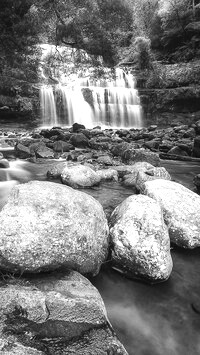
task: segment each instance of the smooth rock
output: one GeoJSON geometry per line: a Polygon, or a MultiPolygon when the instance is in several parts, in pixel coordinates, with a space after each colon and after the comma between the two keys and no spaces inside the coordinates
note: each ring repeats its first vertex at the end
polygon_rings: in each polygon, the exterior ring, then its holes
{"type": "Polygon", "coordinates": [[[170,175],[164,167],[152,167],[154,168],[143,170],[138,172],[135,185],[138,190],[142,193],[145,187],[144,184],[146,181],[150,181],[158,179],[171,180],[171,176],[170,175]]]}
{"type": "Polygon", "coordinates": [[[88,188],[99,184],[101,180],[101,179],[98,175],[94,170],[87,166],[81,165],[74,165],[72,166],[68,166],[64,168],[61,175],[61,179],[63,183],[74,188],[88,188]]]}
{"type": "Polygon", "coordinates": [[[143,193],[148,196],[155,199],[160,205],[163,211],[164,220],[168,227],[170,238],[172,243],[178,246],[192,249],[196,247],[200,247],[200,221],[199,217],[200,213],[200,196],[178,183],[170,181],[157,179],[153,181],[149,181],[144,184],[145,188],[143,193]]]}
{"type": "Polygon", "coordinates": [[[49,275],[37,275],[37,277],[30,279],[24,279],[0,286],[0,314],[1,318],[0,325],[0,355],[45,355],[47,354],[58,355],[64,354],[69,355],[104,355],[111,354],[128,355],[122,344],[118,340],[108,319],[103,301],[97,289],[85,278],[76,272],[72,271],[68,271],[65,273],[53,273],[49,275]]]}
{"type": "Polygon", "coordinates": [[[22,272],[37,272],[57,269],[61,267],[74,269],[84,274],[90,273],[94,275],[98,273],[101,265],[106,259],[108,251],[108,230],[107,221],[102,207],[99,202],[87,194],[74,190],[69,187],[51,182],[37,181],[32,181],[28,183],[17,185],[12,189],[7,202],[0,214],[0,267],[13,272],[17,271],[22,272]]]}
{"type": "Polygon", "coordinates": [[[128,272],[128,275],[138,278],[143,278],[153,282],[166,280],[170,275],[172,268],[172,261],[170,253],[170,241],[167,228],[164,223],[161,209],[158,203],[146,196],[140,195],[133,195],[124,200],[114,211],[111,216],[110,223],[110,232],[112,249],[112,256],[113,264],[122,269],[128,272]]]}

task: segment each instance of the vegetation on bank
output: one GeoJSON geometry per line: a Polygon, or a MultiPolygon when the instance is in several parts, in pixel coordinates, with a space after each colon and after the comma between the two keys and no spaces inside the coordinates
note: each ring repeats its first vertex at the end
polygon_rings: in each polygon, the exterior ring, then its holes
{"type": "MultiPolygon", "coordinates": [[[[200,0],[83,0],[72,0],[68,1],[58,0],[3,0],[0,9],[0,44],[1,66],[8,60],[12,67],[20,65],[22,61],[31,68],[36,64],[30,54],[37,49],[35,45],[39,43],[48,43],[70,47],[76,50],[84,49],[87,53],[97,56],[102,56],[106,64],[112,66],[121,61],[139,61],[139,66],[143,66],[139,59],[144,58],[145,46],[151,46],[154,58],[171,62],[188,61],[200,56],[200,0]],[[139,53],[143,51],[142,56],[137,55],[139,45],[139,53]]],[[[145,65],[149,65],[147,57],[145,65]]]]}

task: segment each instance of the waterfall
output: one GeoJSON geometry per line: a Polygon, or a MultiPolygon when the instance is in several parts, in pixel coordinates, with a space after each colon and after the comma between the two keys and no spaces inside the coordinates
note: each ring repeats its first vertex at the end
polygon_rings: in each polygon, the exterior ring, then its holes
{"type": "Polygon", "coordinates": [[[93,80],[87,78],[78,78],[72,86],[59,84],[55,86],[54,90],[49,86],[41,88],[42,125],[47,126],[59,125],[62,126],[70,126],[76,122],[84,125],[89,128],[99,125],[103,128],[108,127],[131,128],[140,128],[143,126],[142,119],[142,111],[137,89],[135,87],[135,82],[134,77],[129,73],[125,73],[121,68],[116,68],[115,79],[110,81],[105,79],[93,80]]]}
{"type": "Polygon", "coordinates": [[[53,90],[53,88],[48,86],[42,86],[40,90],[40,103],[41,107],[42,123],[43,126],[55,126],[59,124],[57,117],[55,100],[53,90]]]}

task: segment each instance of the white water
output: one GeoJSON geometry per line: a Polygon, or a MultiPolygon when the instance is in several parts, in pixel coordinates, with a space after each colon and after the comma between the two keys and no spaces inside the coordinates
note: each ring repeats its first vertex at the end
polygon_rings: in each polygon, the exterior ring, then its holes
{"type": "Polygon", "coordinates": [[[40,99],[41,111],[42,121],[42,125],[49,125],[54,126],[58,124],[58,122],[56,110],[56,105],[54,96],[53,89],[52,87],[46,86],[45,85],[41,87],[40,92],[40,99]]]}
{"type": "Polygon", "coordinates": [[[134,77],[130,74],[125,73],[122,69],[118,68],[116,71],[116,79],[111,81],[105,80],[93,80],[86,78],[80,78],[73,82],[73,86],[65,85],[56,85],[53,93],[53,88],[48,86],[43,86],[40,93],[41,97],[42,126],[70,126],[76,122],[84,125],[89,128],[99,125],[103,128],[108,127],[131,128],[140,128],[143,126],[142,117],[142,110],[137,90],[135,87],[135,82],[134,77]],[[90,96],[89,103],[85,101],[83,92],[90,96]]]}

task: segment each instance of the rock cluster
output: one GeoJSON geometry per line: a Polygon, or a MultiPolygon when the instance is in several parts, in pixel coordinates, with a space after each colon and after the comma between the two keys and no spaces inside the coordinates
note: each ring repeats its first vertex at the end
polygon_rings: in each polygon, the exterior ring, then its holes
{"type": "MultiPolygon", "coordinates": [[[[171,176],[161,164],[160,156],[198,159],[200,122],[193,126],[176,126],[163,130],[154,125],[141,130],[102,130],[98,127],[91,131],[80,125],[75,125],[70,129],[53,128],[21,137],[11,133],[8,140],[4,135],[5,143],[13,146],[16,156],[36,163],[43,160],[62,157],[63,161],[53,165],[47,172],[47,178],[60,180],[60,184],[51,181],[32,181],[22,184],[13,183],[11,191],[0,214],[0,267],[4,272],[35,273],[34,279],[24,275],[22,284],[8,283],[5,288],[0,288],[1,299],[0,308],[2,323],[0,334],[0,351],[2,355],[15,354],[62,354],[127,354],[125,350],[118,340],[107,318],[103,302],[97,291],[79,272],[84,275],[95,275],[99,272],[101,265],[111,257],[111,265],[130,277],[137,278],[153,283],[163,281],[169,278],[172,270],[172,260],[170,252],[170,243],[180,247],[192,249],[200,246],[200,226],[198,217],[200,212],[200,196],[171,180],[171,176]],[[101,204],[87,193],[76,190],[94,187],[109,179],[110,184],[119,183],[131,189],[133,194],[116,207],[107,221],[101,204]],[[12,332],[7,333],[8,327],[12,332]]],[[[10,164],[1,153],[0,160],[0,168],[5,174],[10,164]]],[[[193,180],[198,188],[198,176],[193,180]]]]}

